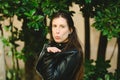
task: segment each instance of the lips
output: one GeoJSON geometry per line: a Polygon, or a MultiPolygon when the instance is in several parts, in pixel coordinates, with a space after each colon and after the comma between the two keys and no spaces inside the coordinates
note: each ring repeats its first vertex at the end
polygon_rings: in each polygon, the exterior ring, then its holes
{"type": "Polygon", "coordinates": [[[56,38],[57,40],[61,38],[59,36],[55,36],[55,40],[56,38]]]}

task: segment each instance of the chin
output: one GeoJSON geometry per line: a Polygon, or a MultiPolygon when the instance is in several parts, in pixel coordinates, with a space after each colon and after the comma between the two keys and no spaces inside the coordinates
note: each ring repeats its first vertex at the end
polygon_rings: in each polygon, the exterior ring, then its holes
{"type": "Polygon", "coordinates": [[[62,41],[55,40],[56,43],[61,43],[62,41]]]}

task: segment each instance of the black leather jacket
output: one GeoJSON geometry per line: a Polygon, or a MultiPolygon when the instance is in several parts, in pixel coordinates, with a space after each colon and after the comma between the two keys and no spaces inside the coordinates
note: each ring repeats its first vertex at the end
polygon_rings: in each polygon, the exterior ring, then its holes
{"type": "MultiPolygon", "coordinates": [[[[36,68],[37,72],[42,76],[43,80],[75,80],[76,74],[80,67],[80,64],[82,60],[81,61],[81,57],[77,49],[72,49],[68,51],[61,52],[55,53],[51,53],[47,52],[46,47],[47,46],[45,46],[40,54],[40,57],[37,63],[36,68]]],[[[51,45],[53,46],[55,46],[61,49],[64,48],[65,44],[55,44],[55,45],[51,45]]],[[[48,45],[50,46],[52,46],[50,45],[48,45]]]]}

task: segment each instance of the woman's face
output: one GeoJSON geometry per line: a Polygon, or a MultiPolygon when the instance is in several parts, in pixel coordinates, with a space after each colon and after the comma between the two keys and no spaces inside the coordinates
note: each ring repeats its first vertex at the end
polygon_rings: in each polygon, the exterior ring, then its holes
{"type": "Polygon", "coordinates": [[[66,19],[61,17],[57,17],[59,18],[54,18],[52,22],[52,34],[53,38],[55,41],[55,42],[59,43],[63,43],[68,41],[68,36],[70,33],[71,32],[67,23],[66,19]]]}

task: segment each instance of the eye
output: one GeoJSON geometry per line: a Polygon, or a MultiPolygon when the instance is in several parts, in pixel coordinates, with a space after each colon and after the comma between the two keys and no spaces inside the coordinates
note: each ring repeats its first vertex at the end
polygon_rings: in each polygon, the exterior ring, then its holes
{"type": "Polygon", "coordinates": [[[53,28],[58,27],[56,25],[52,25],[53,28]]]}
{"type": "Polygon", "coordinates": [[[65,26],[64,25],[60,25],[61,28],[65,28],[65,26]]]}

